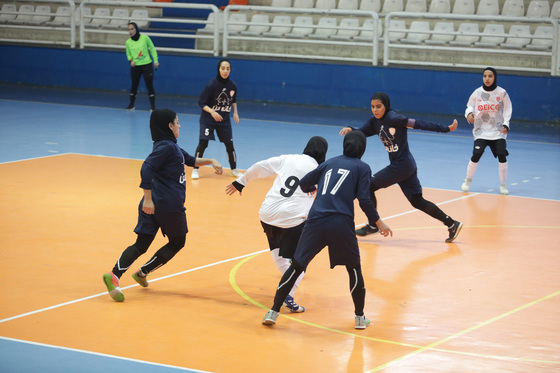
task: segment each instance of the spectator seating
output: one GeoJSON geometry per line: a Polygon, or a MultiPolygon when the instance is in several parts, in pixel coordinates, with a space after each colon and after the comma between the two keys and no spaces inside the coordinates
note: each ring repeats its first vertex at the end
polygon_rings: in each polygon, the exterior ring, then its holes
{"type": "Polygon", "coordinates": [[[403,11],[404,9],[404,5],[403,0],[384,0],[383,2],[383,6],[381,12],[382,14],[386,14],[392,12],[403,11]]]}
{"type": "Polygon", "coordinates": [[[359,8],[359,10],[370,11],[376,12],[379,13],[381,9],[381,0],[361,0],[359,8]]]}
{"type": "Polygon", "coordinates": [[[254,14],[251,19],[251,22],[248,27],[246,31],[241,31],[241,35],[246,36],[261,36],[265,32],[269,31],[270,27],[270,20],[269,15],[263,14],[254,14]]]}
{"type": "Polygon", "coordinates": [[[451,9],[450,0],[431,0],[429,10],[427,10],[431,13],[438,13],[447,14],[451,12],[451,9]]]}
{"type": "Polygon", "coordinates": [[[430,39],[425,40],[425,43],[431,45],[445,45],[449,42],[453,40],[455,36],[452,34],[455,30],[453,22],[441,21],[443,22],[436,22],[433,29],[434,32],[438,32],[431,35],[430,39]]]}
{"type": "Polygon", "coordinates": [[[336,0],[316,0],[315,9],[335,9],[336,7],[336,0]]]}
{"type": "MultiPolygon", "coordinates": [[[[137,25],[139,29],[145,29],[149,27],[150,23],[146,18],[149,18],[149,14],[147,9],[133,9],[133,10],[130,16],[130,21],[135,22],[137,25]]],[[[126,29],[128,26],[127,27],[128,21],[125,27],[126,29]]]]}
{"type": "Polygon", "coordinates": [[[339,0],[337,7],[337,9],[342,10],[357,10],[358,8],[358,0],[339,0]]]}
{"type": "Polygon", "coordinates": [[[548,0],[531,0],[528,7],[526,15],[528,17],[538,17],[542,18],[544,17],[548,17],[550,13],[550,5],[548,0]]]}
{"type": "Polygon", "coordinates": [[[478,23],[464,22],[459,25],[457,32],[460,34],[456,36],[454,40],[453,40],[448,43],[452,46],[468,47],[474,45],[472,44],[479,40],[479,36],[473,35],[469,35],[467,34],[479,33],[479,27],[478,23]]]}
{"type": "Polygon", "coordinates": [[[238,34],[247,29],[247,25],[245,24],[234,24],[237,22],[247,22],[247,15],[244,13],[234,12],[236,13],[230,13],[228,20],[227,29],[229,35],[238,34]]]}
{"type": "Polygon", "coordinates": [[[470,15],[474,15],[475,13],[475,5],[474,0],[455,0],[455,1],[452,12],[453,14],[470,15]]]}
{"type": "Polygon", "coordinates": [[[506,0],[503,6],[501,15],[506,16],[523,17],[525,14],[525,8],[524,1],[522,0],[506,0]]]}
{"type": "Polygon", "coordinates": [[[487,16],[496,16],[500,14],[500,10],[498,0],[479,0],[476,14],[478,15],[487,16]]]}
{"type": "Polygon", "coordinates": [[[109,24],[111,12],[110,14],[110,8],[103,8],[99,7],[94,10],[93,15],[95,17],[105,17],[103,18],[92,18],[90,23],[86,25],[87,27],[96,28],[109,24]]]}
{"type": "Polygon", "coordinates": [[[17,16],[13,19],[12,20],[8,20],[7,23],[16,24],[27,24],[32,19],[34,11],[34,5],[25,4],[24,5],[20,5],[17,16]]]}
{"type": "Polygon", "coordinates": [[[430,38],[430,34],[425,32],[430,30],[430,25],[428,21],[412,21],[409,28],[409,31],[406,37],[399,40],[403,43],[412,44],[419,44],[426,40],[430,38]]]}
{"type": "Polygon", "coordinates": [[[108,24],[102,25],[102,27],[107,28],[116,29],[123,28],[127,28],[128,21],[130,17],[130,13],[128,9],[122,8],[117,8],[113,10],[113,17],[119,17],[110,20],[108,24]]]}
{"type": "Polygon", "coordinates": [[[474,45],[476,47],[495,48],[496,47],[505,41],[505,28],[503,24],[487,23],[484,28],[482,32],[486,35],[481,36],[480,41],[475,42],[474,45]]]}
{"type": "Polygon", "coordinates": [[[294,21],[293,27],[291,31],[285,34],[285,37],[292,38],[302,38],[307,36],[312,33],[314,29],[313,26],[313,18],[310,16],[297,16],[294,21]]]}
{"type": "Polygon", "coordinates": [[[56,11],[53,20],[51,21],[46,22],[46,25],[53,26],[64,26],[64,24],[70,24],[71,16],[71,8],[68,6],[59,6],[56,11]]]}
{"type": "Polygon", "coordinates": [[[423,13],[427,11],[427,7],[426,0],[407,0],[406,5],[404,10],[407,12],[414,12],[423,13]]]}
{"type": "Polygon", "coordinates": [[[292,28],[291,20],[290,16],[284,15],[276,15],[273,19],[270,30],[266,32],[263,32],[263,36],[268,37],[282,37],[286,34],[291,32],[292,28]]]}
{"type": "Polygon", "coordinates": [[[537,26],[533,35],[533,39],[531,43],[526,45],[526,48],[532,50],[548,50],[552,47],[553,37],[553,26],[537,26]]]}
{"type": "Polygon", "coordinates": [[[359,20],[356,18],[342,18],[340,21],[339,27],[335,35],[330,36],[331,39],[340,40],[348,40],[354,37],[359,35],[360,29],[359,20]]]}
{"type": "Polygon", "coordinates": [[[17,8],[15,4],[3,4],[1,9],[0,12],[0,23],[8,23],[13,20],[15,20],[17,16],[16,11],[17,13],[17,8]]]}
{"type": "Polygon", "coordinates": [[[520,49],[527,45],[531,40],[531,33],[529,25],[523,25],[515,24],[510,27],[508,34],[514,36],[522,36],[522,38],[516,37],[508,37],[504,43],[500,44],[501,48],[514,49],[520,49]]]}
{"type": "Polygon", "coordinates": [[[318,22],[316,26],[327,27],[325,28],[316,28],[315,32],[309,35],[309,38],[316,39],[327,39],[336,33],[337,19],[334,17],[321,17],[318,22]]]}
{"type": "Polygon", "coordinates": [[[44,24],[52,19],[50,6],[46,5],[37,5],[35,9],[35,13],[29,21],[28,24],[35,25],[40,25],[44,24]]]}

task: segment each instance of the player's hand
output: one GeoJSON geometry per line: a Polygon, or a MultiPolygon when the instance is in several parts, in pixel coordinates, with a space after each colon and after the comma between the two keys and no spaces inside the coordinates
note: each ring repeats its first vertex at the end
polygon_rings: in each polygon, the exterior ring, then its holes
{"type": "Polygon", "coordinates": [[[392,237],[393,234],[391,229],[380,219],[376,222],[376,226],[379,228],[380,234],[386,237],[390,235],[392,237]]]}
{"type": "Polygon", "coordinates": [[[212,111],[211,114],[214,120],[218,122],[220,122],[224,119],[223,118],[218,112],[214,111],[212,111]]]}
{"type": "Polygon", "coordinates": [[[234,120],[235,124],[239,124],[240,119],[238,114],[236,111],[233,115],[234,120]]]}
{"type": "Polygon", "coordinates": [[[340,136],[344,136],[348,133],[352,131],[352,128],[350,127],[344,127],[339,133],[340,136]]]}
{"type": "Polygon", "coordinates": [[[474,113],[470,113],[467,117],[467,119],[466,117],[468,123],[473,124],[475,120],[474,113]]]}
{"type": "Polygon", "coordinates": [[[453,123],[449,126],[450,132],[456,130],[458,127],[458,123],[456,119],[454,119],[453,123]]]}
{"type": "Polygon", "coordinates": [[[212,162],[212,166],[214,169],[216,174],[221,175],[223,173],[223,169],[220,163],[217,161],[213,159],[212,162]]]}
{"type": "Polygon", "coordinates": [[[509,132],[509,128],[507,126],[503,125],[501,130],[500,131],[501,133],[506,134],[509,132]]]}
{"type": "MultiPolygon", "coordinates": [[[[226,186],[226,190],[225,191],[227,195],[232,195],[236,193],[234,192],[238,192],[237,188],[231,183],[226,186]]],[[[241,191],[239,191],[239,194],[242,195],[241,191]]]]}
{"type": "Polygon", "coordinates": [[[155,207],[153,201],[144,199],[142,209],[143,212],[150,215],[155,213],[155,207]]]}

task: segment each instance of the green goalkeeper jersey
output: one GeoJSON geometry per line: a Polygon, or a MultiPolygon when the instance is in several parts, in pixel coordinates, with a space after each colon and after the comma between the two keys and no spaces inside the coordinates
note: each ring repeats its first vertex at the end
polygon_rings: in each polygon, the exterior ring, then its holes
{"type": "Polygon", "coordinates": [[[154,63],[158,63],[158,56],[154,45],[150,38],[147,35],[141,34],[136,42],[130,37],[126,42],[126,54],[129,61],[134,61],[136,65],[140,66],[143,65],[150,64],[153,58],[154,63]]]}

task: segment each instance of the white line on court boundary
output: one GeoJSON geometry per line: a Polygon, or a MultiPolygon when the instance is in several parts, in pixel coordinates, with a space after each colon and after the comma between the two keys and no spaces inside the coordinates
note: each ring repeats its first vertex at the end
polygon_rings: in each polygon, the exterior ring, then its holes
{"type": "MultiPolygon", "coordinates": [[[[107,291],[102,293],[100,293],[75,300],[63,303],[56,305],[33,311],[10,317],[5,319],[0,320],[0,323],[2,323],[14,320],[54,309],[91,299],[101,296],[107,295],[107,291]]],[[[232,261],[244,258],[250,256],[262,253],[269,251],[269,249],[263,250],[228,259],[201,266],[180,272],[150,280],[150,282],[153,282],[169,278],[203,269],[207,268],[232,261]]],[[[121,289],[127,289],[140,285],[136,284],[132,284],[121,289]]]]}
{"type": "Polygon", "coordinates": [[[0,340],[42,347],[52,348],[53,349],[74,352],[103,357],[145,364],[161,367],[171,368],[179,370],[183,370],[189,372],[196,373],[194,372],[203,373],[210,373],[210,372],[183,367],[166,364],[158,363],[142,360],[113,355],[96,352],[77,349],[73,348],[58,346],[47,344],[35,342],[28,341],[6,337],[0,336],[0,340]]]}

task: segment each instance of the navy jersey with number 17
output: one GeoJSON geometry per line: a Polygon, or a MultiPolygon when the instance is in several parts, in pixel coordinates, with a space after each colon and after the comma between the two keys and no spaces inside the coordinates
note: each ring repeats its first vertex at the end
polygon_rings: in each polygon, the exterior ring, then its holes
{"type": "Polygon", "coordinates": [[[305,192],[311,191],[316,184],[317,190],[315,199],[308,216],[309,221],[333,214],[341,214],[346,215],[354,219],[354,199],[358,199],[360,206],[366,215],[370,224],[374,225],[379,220],[379,216],[373,205],[369,195],[369,191],[371,172],[369,165],[359,159],[341,155],[328,160],[302,178],[300,182],[301,189],[305,192]]]}

